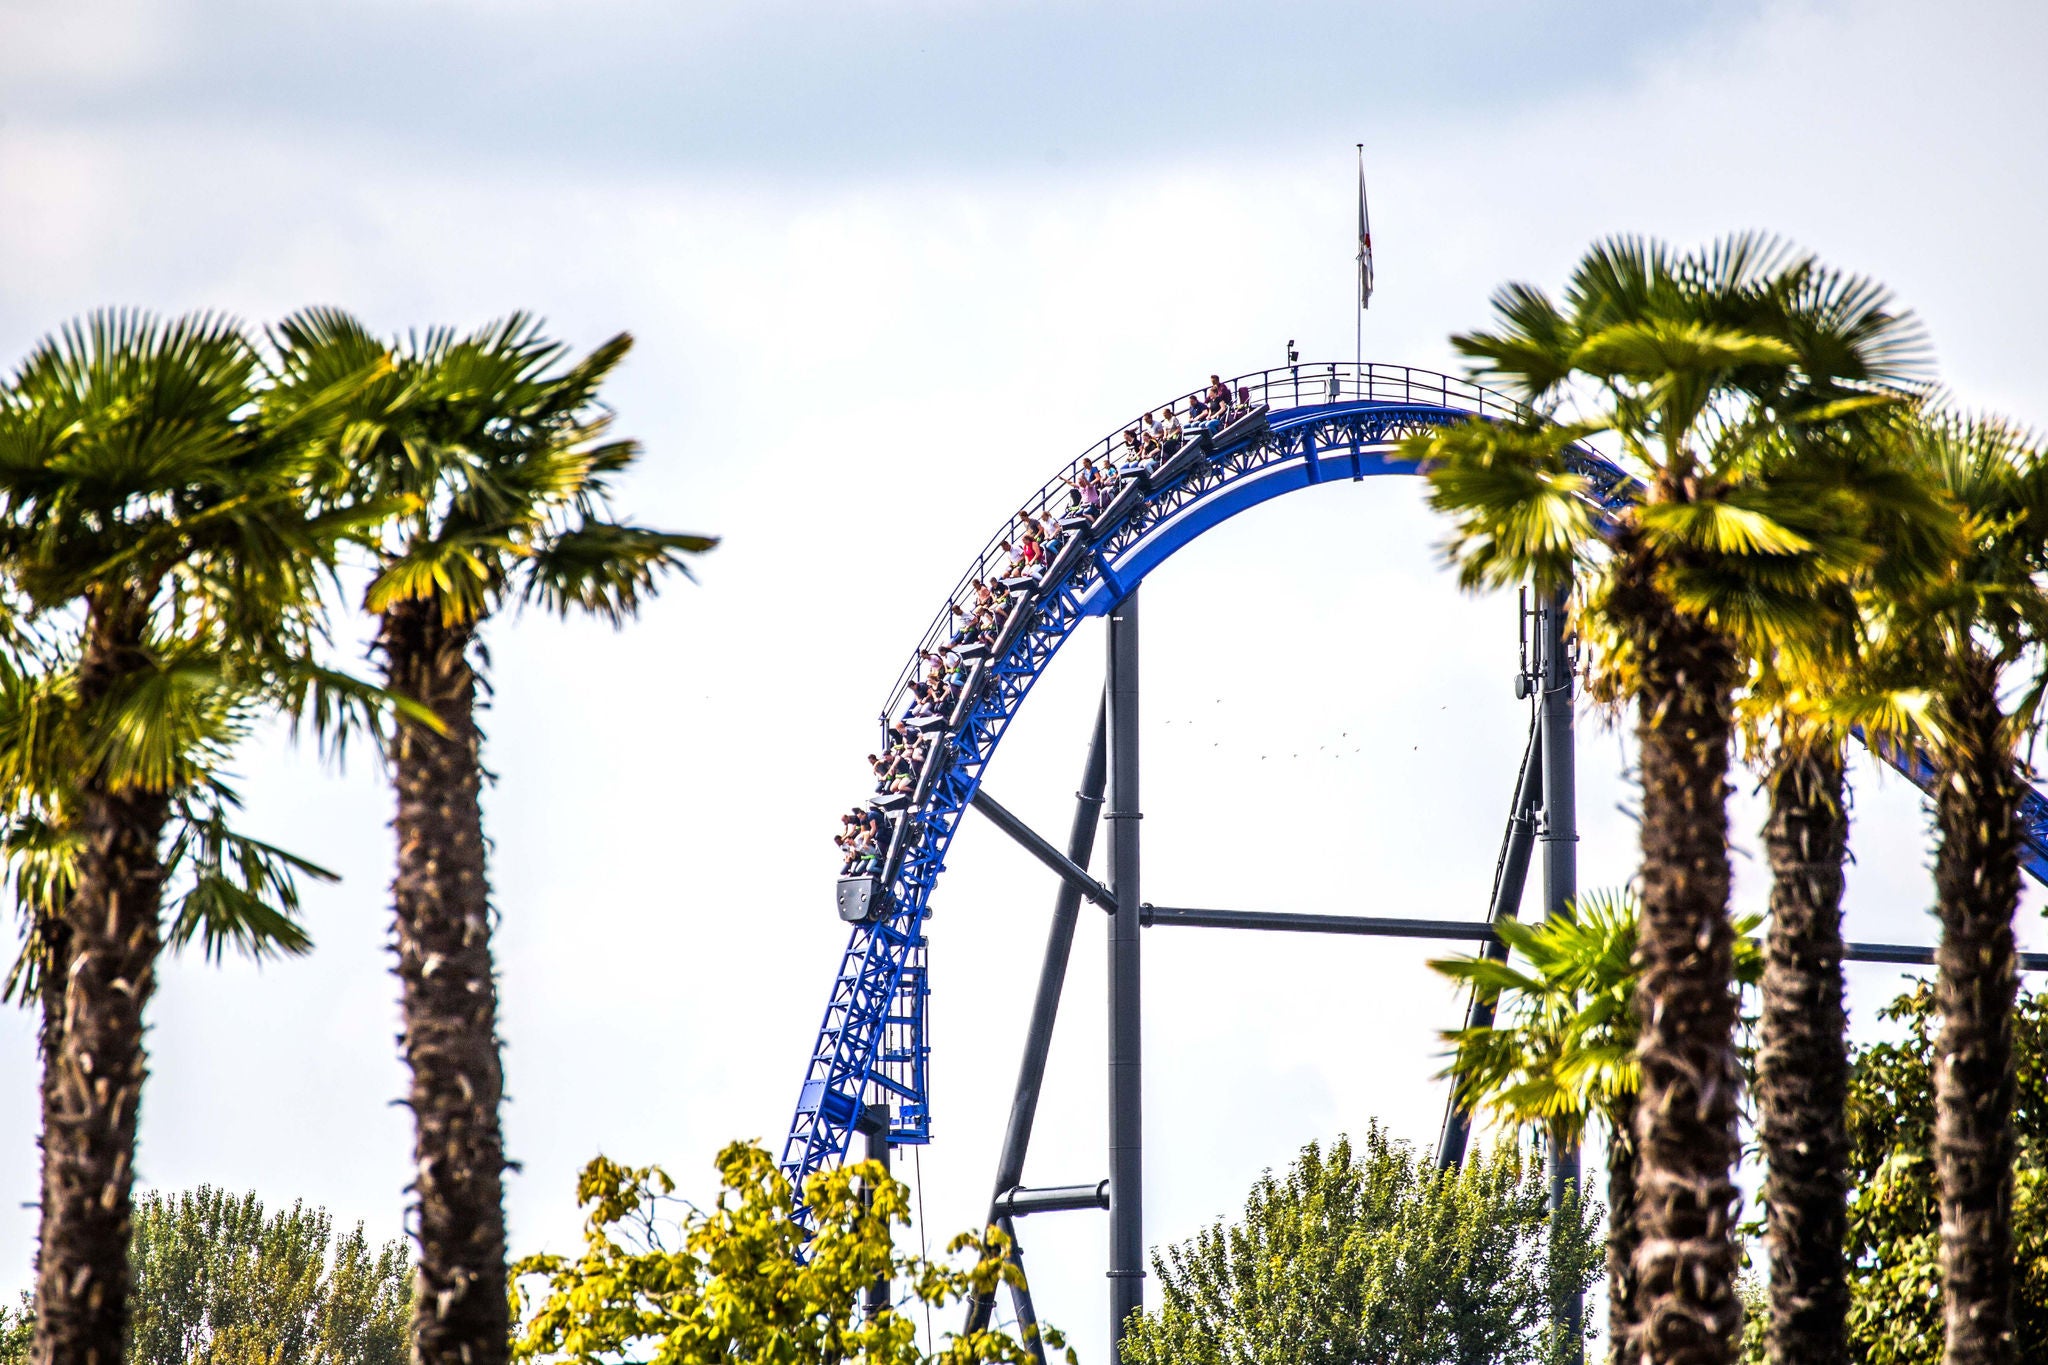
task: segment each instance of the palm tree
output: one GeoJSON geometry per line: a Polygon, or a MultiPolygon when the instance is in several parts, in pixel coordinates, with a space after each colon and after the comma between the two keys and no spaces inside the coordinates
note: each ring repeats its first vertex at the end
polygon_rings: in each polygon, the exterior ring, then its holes
{"type": "Polygon", "coordinates": [[[401,723],[386,738],[397,800],[394,919],[415,1141],[419,1291],[414,1310],[414,1358],[426,1365],[490,1365],[507,1360],[510,1336],[502,1203],[501,1072],[490,934],[491,910],[479,796],[484,776],[476,703],[483,676],[480,630],[508,602],[531,601],[562,616],[580,610],[621,625],[655,589],[657,577],[716,544],[711,538],[663,532],[614,521],[607,506],[609,485],[640,453],[635,442],[605,439],[611,421],[598,390],[632,344],[620,334],[574,364],[523,315],[463,336],[440,330],[388,347],[343,312],[313,309],[288,319],[273,331],[279,407],[370,375],[327,443],[327,498],[336,508],[398,497],[411,509],[385,522],[364,606],[379,619],[376,644],[389,690],[422,706],[435,724],[401,723]]]}
{"type": "MultiPolygon", "coordinates": [[[[1638,1010],[1643,1087],[1637,1135],[1643,1179],[1637,1218],[1641,1347],[1652,1361],[1728,1361],[1740,1321],[1733,1226],[1740,1070],[1735,1050],[1726,800],[1734,701],[1746,642],[1771,639],[1809,611],[1816,585],[1838,581],[1864,562],[1859,549],[1814,515],[1797,474],[1762,458],[1789,418],[1781,399],[1816,385],[1776,303],[1815,267],[1768,241],[1743,235],[1682,258],[1655,244],[1627,238],[1596,245],[1573,272],[1561,307],[1536,288],[1513,284],[1495,296],[1500,329],[1453,338],[1481,374],[1505,380],[1532,404],[1531,421],[1518,427],[1472,422],[1410,441],[1408,453],[1428,462],[1433,504],[1454,518],[1450,552],[1468,588],[1534,580],[1542,592],[1570,582],[1575,569],[1592,581],[1578,619],[1601,693],[1634,704],[1643,794],[1638,1010]],[[1610,432],[1636,485],[1606,490],[1611,506],[1595,510],[1593,478],[1572,450],[1580,438],[1610,432]]],[[[1824,377],[1849,388],[1862,381],[1828,359],[1824,377]]]]}
{"type": "Polygon", "coordinates": [[[1617,896],[1592,896],[1578,903],[1571,918],[1552,919],[1534,928],[1509,919],[1495,926],[1506,946],[1529,964],[1525,970],[1487,956],[1434,960],[1430,966],[1498,1003],[1492,1025],[1445,1032],[1453,1051],[1445,1073],[1454,1083],[1454,1101],[1467,1110],[1540,1132],[1557,1149],[1580,1146],[1590,1121],[1600,1119],[1607,1131],[1609,1359],[1619,1365],[1637,1323],[1633,1271],[1636,1173],[1633,1138],[1634,1112],[1639,1079],[1633,1056],[1634,1030],[1629,1008],[1638,915],[1617,896]]]}
{"type": "MultiPolygon", "coordinates": [[[[1640,904],[1630,893],[1591,894],[1573,905],[1572,914],[1531,926],[1507,919],[1494,926],[1507,949],[1526,966],[1486,956],[1432,960],[1431,967],[1497,1004],[1492,1025],[1444,1032],[1452,1051],[1444,1074],[1453,1081],[1456,1103],[1515,1127],[1538,1131],[1553,1145],[1578,1145],[1596,1120],[1605,1132],[1608,1191],[1609,1361],[1616,1365],[1636,1359],[1630,1348],[1640,1323],[1634,1266],[1639,1232],[1634,1218],[1639,1176],[1634,1137],[1641,1073],[1635,1054],[1639,1031],[1632,1005],[1640,904]]],[[[1734,980],[1755,986],[1763,971],[1763,957],[1751,936],[1759,921],[1746,916],[1735,921],[1734,980]]]]}
{"type": "MultiPolygon", "coordinates": [[[[41,738],[8,747],[10,815],[60,815],[46,830],[66,869],[43,884],[41,937],[47,1075],[36,1359],[69,1365],[114,1365],[122,1355],[127,1324],[128,1248],[137,1113],[145,1073],[144,1014],[164,936],[161,912],[174,853],[165,848],[166,827],[205,803],[221,761],[245,726],[253,698],[284,691],[289,659],[307,659],[319,630],[318,591],[348,518],[308,516],[302,488],[308,448],[300,428],[272,423],[250,410],[257,355],[235,324],[205,315],[163,324],[143,314],[99,313],[38,345],[0,396],[0,579],[60,640],[62,682],[43,696],[41,738]]],[[[217,877],[188,909],[223,904],[217,877]]]]}
{"type": "Polygon", "coordinates": [[[1893,594],[1944,563],[1955,535],[1954,516],[1938,493],[1895,455],[1888,433],[1919,399],[1908,386],[1922,371],[1927,347],[1917,323],[1878,284],[1806,261],[1734,306],[1730,319],[1787,343],[1799,362],[1736,377],[1770,429],[1758,446],[1757,475],[1776,488],[1789,508],[1782,523],[1816,544],[1826,543],[1840,571],[1811,582],[1803,610],[1771,612],[1768,636],[1743,640],[1748,673],[1740,704],[1751,748],[1762,755],[1769,809],[1762,834],[1773,879],[1756,1063],[1757,1135],[1765,1166],[1765,1240],[1770,1260],[1765,1351],[1773,1365],[1848,1365],[1844,1106],[1849,1068],[1843,993],[1841,915],[1848,828],[1842,688],[1860,665],[1858,591],[1893,594]]]}
{"type": "Polygon", "coordinates": [[[1765,1241],[1770,1262],[1766,1356],[1773,1365],[1809,1360],[1818,1365],[1847,1365],[1848,1283],[1844,1258],[1848,1197],[1846,1159],[1847,1018],[1843,1002],[1841,911],[1849,816],[1840,738],[1791,723],[1779,727],[1764,781],[1770,804],[1762,835],[1772,879],[1756,1074],[1757,1136],[1764,1158],[1765,1241]]]}
{"type": "Polygon", "coordinates": [[[1854,721],[1885,733],[1886,716],[1861,703],[1853,682],[1864,669],[1857,593],[1893,595],[1938,563],[1952,542],[1956,521],[1930,485],[1885,456],[1882,431],[1866,430],[1805,442],[1806,474],[1818,474],[1815,501],[1841,534],[1865,539],[1869,561],[1863,573],[1817,587],[1807,616],[1789,623],[1768,649],[1751,642],[1748,681],[1741,704],[1749,746],[1761,756],[1769,809],[1761,832],[1772,878],[1756,1069],[1757,1133],[1764,1164],[1765,1241],[1770,1261],[1765,1351],[1772,1365],[1846,1365],[1849,1359],[1845,1100],[1850,1073],[1842,969],[1842,902],[1849,827],[1844,747],[1854,721]]]}
{"type": "Polygon", "coordinates": [[[2013,921],[2020,891],[2020,747],[2039,714],[2044,685],[2033,652],[2048,638],[2048,464],[2034,439],[1999,420],[1931,411],[1902,426],[1906,458],[1960,509],[1964,530],[1941,572],[1863,595],[1872,623],[1871,698],[1891,709],[1892,728],[1921,735],[1935,766],[1936,896],[1942,927],[1935,988],[1942,1029],[1935,1071],[1936,1149],[1946,1339],[1944,1365],[2005,1365],[2015,1359],[2012,1332],[2012,1011],[2016,988],[2013,921]]]}

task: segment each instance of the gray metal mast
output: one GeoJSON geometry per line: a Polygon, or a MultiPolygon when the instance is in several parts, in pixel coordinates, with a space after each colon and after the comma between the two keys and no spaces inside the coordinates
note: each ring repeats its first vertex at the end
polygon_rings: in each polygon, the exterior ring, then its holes
{"type": "MultiPolygon", "coordinates": [[[[1541,842],[1545,917],[1551,919],[1571,916],[1577,896],[1577,850],[1574,725],[1574,680],[1567,633],[1569,587],[1538,602],[1539,726],[1542,766],[1542,818],[1539,838],[1541,842]]],[[[1551,1154],[1552,1210],[1560,1209],[1567,1185],[1582,1189],[1579,1148],[1558,1146],[1551,1154]]],[[[1572,1292],[1556,1311],[1572,1342],[1578,1343],[1583,1316],[1583,1294],[1572,1292]]]]}
{"type": "Polygon", "coordinates": [[[1134,591],[1111,612],[1108,625],[1107,719],[1109,744],[1110,875],[1115,901],[1108,942],[1110,1261],[1111,1365],[1118,1361],[1126,1320],[1143,1304],[1142,1125],[1140,974],[1141,894],[1140,882],[1139,597],[1134,591]]]}
{"type": "MultiPolygon", "coordinates": [[[[880,1163],[886,1177],[891,1169],[892,1149],[888,1139],[891,1122],[891,1108],[886,1104],[869,1104],[864,1106],[855,1126],[864,1141],[864,1159],[880,1163]]],[[[873,1319],[891,1306],[893,1286],[885,1273],[865,1289],[863,1296],[863,1307],[866,1317],[873,1319]]],[[[863,1203],[871,1203],[872,1191],[864,1191],[863,1203]]]]}

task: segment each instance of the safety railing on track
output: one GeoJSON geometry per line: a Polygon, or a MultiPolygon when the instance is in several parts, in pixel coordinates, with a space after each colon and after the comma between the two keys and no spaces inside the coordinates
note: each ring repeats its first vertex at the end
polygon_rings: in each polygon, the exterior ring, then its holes
{"type": "MultiPolygon", "coordinates": [[[[1225,380],[1234,398],[1240,388],[1249,390],[1252,403],[1290,409],[1366,401],[1412,403],[1466,410],[1479,417],[1513,418],[1527,414],[1526,404],[1471,380],[1414,367],[1370,362],[1314,362],[1249,372],[1225,380]]],[[[910,685],[919,672],[921,656],[943,644],[954,633],[952,606],[971,600],[971,584],[986,579],[1007,561],[999,547],[1022,534],[1024,517],[1066,510],[1072,480],[1087,460],[1114,465],[1124,458],[1123,432],[1136,423],[1135,418],[1110,432],[1076,457],[1021,503],[1018,510],[990,537],[948,595],[946,602],[889,688],[880,713],[884,728],[903,708],[910,685]]],[[[1169,404],[1181,411],[1207,390],[1204,385],[1146,410],[1157,411],[1169,404]]]]}

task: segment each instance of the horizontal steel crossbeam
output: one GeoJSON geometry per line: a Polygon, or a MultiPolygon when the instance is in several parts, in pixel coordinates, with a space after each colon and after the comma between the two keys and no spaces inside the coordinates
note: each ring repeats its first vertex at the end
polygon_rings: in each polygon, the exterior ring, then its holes
{"type": "Polygon", "coordinates": [[[1077,888],[1091,901],[1105,910],[1115,910],[1115,900],[1112,892],[993,798],[984,789],[977,787],[969,803],[1040,861],[1069,883],[1077,888]]]}
{"type": "Polygon", "coordinates": [[[993,1206],[998,1220],[1038,1213],[1094,1209],[1108,1209],[1111,1204],[1108,1179],[1096,1184],[1039,1188],[1013,1187],[996,1197],[993,1206]]]}
{"type": "MultiPolygon", "coordinates": [[[[1909,965],[1934,965],[1934,948],[1891,944],[1844,943],[1844,960],[1909,965]]],[[[2048,953],[2034,952],[2020,952],[2015,954],[2019,970],[2027,972],[2048,972],[2048,953]]]]}
{"type": "Polygon", "coordinates": [[[1156,907],[1148,904],[1141,909],[1141,922],[1147,926],[1160,925],[1326,933],[1405,938],[1451,939],[1484,942],[1495,940],[1493,928],[1484,921],[1413,919],[1361,916],[1156,907]]]}
{"type": "MultiPolygon", "coordinates": [[[[1392,918],[1384,917],[1157,907],[1144,905],[1140,921],[1147,926],[1160,925],[1345,934],[1349,935],[1492,942],[1498,939],[1491,925],[1485,921],[1392,918]]],[[[1844,944],[1844,961],[1920,965],[1934,964],[1934,948],[1909,945],[1848,942],[1844,944]]],[[[2020,971],[2048,972],[2048,953],[2023,952],[2016,954],[2020,971]]]]}

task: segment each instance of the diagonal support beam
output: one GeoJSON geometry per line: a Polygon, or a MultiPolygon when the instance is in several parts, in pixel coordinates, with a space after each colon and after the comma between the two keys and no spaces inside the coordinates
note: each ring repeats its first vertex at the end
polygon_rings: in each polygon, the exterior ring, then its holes
{"type": "MultiPolygon", "coordinates": [[[[1516,918],[1524,893],[1535,836],[1543,766],[1540,726],[1532,724],[1515,790],[1513,804],[1498,859],[1488,918],[1494,922],[1516,918]]],[[[1446,1098],[1445,1116],[1440,1131],[1437,1159],[1440,1171],[1454,1169],[1462,1164],[1469,1141],[1471,1116],[1458,1106],[1454,1086],[1446,1098]]],[[[1479,991],[1469,993],[1465,1023],[1467,1028],[1491,1027],[1495,1019],[1495,1001],[1479,991]]],[[[1488,957],[1504,961],[1508,951],[1497,939],[1483,950],[1488,957]]]]}
{"type": "MultiPolygon", "coordinates": [[[[1010,1115],[998,1161],[989,1222],[999,1225],[1011,1239],[1012,1258],[1022,1276],[1023,1264],[1013,1221],[1000,1218],[992,1204],[1021,1181],[1079,914],[1082,890],[1070,881],[1062,880],[1056,898],[1010,1115]]],[[[1092,857],[1106,785],[1106,696],[1091,736],[1070,831],[1067,861],[1084,868],[1092,857]]],[[[1037,1365],[1046,1365],[1043,1343],[1030,1335],[1037,1325],[1027,1282],[1011,1285],[1021,1330],[1025,1330],[1037,1365]]],[[[976,1296],[970,1301],[967,1328],[970,1334],[988,1327],[994,1304],[993,1293],[976,1296]]]]}
{"type": "Polygon", "coordinates": [[[1070,858],[1038,834],[978,786],[970,802],[973,807],[1040,861],[1097,906],[1109,911],[1115,910],[1115,895],[1070,858]]]}
{"type": "MultiPolygon", "coordinates": [[[[1003,1218],[998,1225],[1010,1241],[1010,1259],[1018,1274],[1017,1280],[1008,1285],[1017,1319],[1018,1333],[1023,1339],[1036,1365],[1050,1365],[1024,1268],[1021,1250],[1013,1220],[1003,1218]]],[[[980,1326],[970,1330],[980,1330],[987,1325],[985,1318],[980,1326]]]]}

